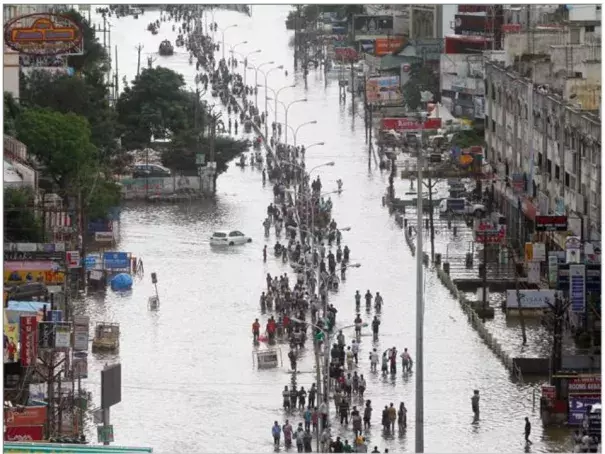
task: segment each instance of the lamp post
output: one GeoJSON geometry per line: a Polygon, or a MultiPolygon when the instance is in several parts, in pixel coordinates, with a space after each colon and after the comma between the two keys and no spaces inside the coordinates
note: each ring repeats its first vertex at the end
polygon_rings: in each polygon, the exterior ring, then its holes
{"type": "MultiPolygon", "coordinates": [[[[283,90],[289,88],[293,88],[297,85],[294,84],[290,85],[284,86],[277,90],[277,91],[270,87],[266,86],[265,85],[265,90],[270,90],[273,94],[274,106],[274,110],[275,122],[277,125],[277,118],[278,120],[277,113],[278,113],[277,109],[277,105],[278,101],[279,93],[283,90]]],[[[271,97],[266,99],[271,100],[271,97]]],[[[256,87],[260,88],[260,85],[256,87]]]]}
{"type": "MultiPolygon", "coordinates": [[[[251,69],[255,71],[255,87],[259,86],[258,85],[258,73],[259,69],[266,65],[274,64],[276,62],[272,61],[268,61],[261,64],[257,66],[250,64],[250,67],[247,69],[251,69]]],[[[256,89],[255,92],[255,106],[258,107],[258,94],[256,89]]]]}
{"type": "Polygon", "coordinates": [[[218,27],[222,34],[222,57],[224,61],[225,55],[225,42],[224,37],[225,39],[225,33],[228,29],[233,28],[238,26],[237,24],[233,24],[231,25],[224,28],[222,28],[218,27]]]}
{"type": "Polygon", "coordinates": [[[286,127],[285,136],[285,143],[287,146],[288,140],[288,131],[287,127],[288,123],[288,114],[289,108],[293,105],[297,103],[303,102],[307,102],[307,98],[303,98],[291,102],[286,106],[285,111],[285,123],[286,127]]]}
{"type": "Polygon", "coordinates": [[[273,68],[272,68],[265,72],[261,70],[258,70],[263,74],[265,85],[264,83],[265,93],[265,137],[269,136],[268,135],[268,109],[267,105],[268,101],[267,79],[269,74],[273,71],[279,69],[283,69],[283,65],[280,65],[273,68]]]}
{"type": "Polygon", "coordinates": [[[242,41],[233,45],[229,46],[230,48],[230,52],[232,60],[233,59],[233,55],[236,47],[242,45],[242,44],[246,44],[249,42],[247,41],[242,41]]]}
{"type": "Polygon", "coordinates": [[[243,59],[243,60],[239,62],[242,63],[244,68],[244,73],[243,77],[245,87],[246,85],[246,80],[248,61],[248,57],[253,54],[260,53],[262,49],[258,49],[253,51],[252,51],[245,54],[235,51],[234,52],[235,54],[240,55],[243,59]]]}

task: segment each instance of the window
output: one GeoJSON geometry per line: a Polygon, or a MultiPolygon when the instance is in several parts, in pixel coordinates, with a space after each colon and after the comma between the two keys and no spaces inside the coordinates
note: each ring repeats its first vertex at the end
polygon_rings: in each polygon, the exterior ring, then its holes
{"type": "Polygon", "coordinates": [[[560,180],[560,167],[559,165],[555,165],[555,179],[560,180]]]}
{"type": "Polygon", "coordinates": [[[494,83],[492,83],[491,86],[491,98],[494,102],[496,99],[496,91],[494,83]]]}
{"type": "Polygon", "coordinates": [[[218,238],[225,238],[227,235],[223,232],[215,232],[213,235],[213,237],[218,238]]]}
{"type": "MultiPolygon", "coordinates": [[[[595,32],[595,26],[593,25],[589,25],[591,26],[585,26],[585,32],[590,33],[595,32]]],[[[596,7],[599,8],[600,10],[600,7],[596,7]]]]}
{"type": "Polygon", "coordinates": [[[567,172],[565,172],[565,179],[564,183],[566,187],[570,187],[570,174],[567,172]]]}
{"type": "Polygon", "coordinates": [[[493,119],[491,122],[491,129],[494,134],[496,130],[496,123],[493,119]]]}
{"type": "Polygon", "coordinates": [[[547,159],[546,166],[546,172],[552,175],[552,161],[549,159],[547,159]]]}
{"type": "Polygon", "coordinates": [[[543,157],[542,153],[540,151],[538,154],[537,164],[540,169],[542,167],[543,157]]]}

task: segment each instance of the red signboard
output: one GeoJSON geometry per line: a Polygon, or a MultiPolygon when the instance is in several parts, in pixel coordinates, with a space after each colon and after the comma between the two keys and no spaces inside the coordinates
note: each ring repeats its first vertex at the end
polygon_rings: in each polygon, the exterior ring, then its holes
{"type": "Polygon", "coordinates": [[[393,37],[389,38],[375,38],[375,56],[383,56],[399,50],[405,43],[405,38],[401,37],[393,37]]]}
{"type": "Polygon", "coordinates": [[[495,228],[492,224],[488,223],[480,223],[475,232],[475,239],[477,243],[486,244],[499,244],[505,242],[506,238],[506,226],[500,226],[500,228],[495,228]]]}
{"type": "Polygon", "coordinates": [[[517,33],[521,31],[521,24],[503,24],[501,28],[503,33],[517,33]]]}
{"type": "Polygon", "coordinates": [[[4,441],[17,442],[25,442],[42,441],[44,438],[44,425],[39,425],[37,426],[7,427],[4,434],[4,441]]]}
{"type": "Polygon", "coordinates": [[[489,5],[469,4],[465,4],[467,5],[458,5],[458,12],[461,13],[479,13],[488,11],[489,5]]]}
{"type": "Polygon", "coordinates": [[[21,316],[20,321],[20,345],[21,343],[20,357],[22,366],[27,367],[35,364],[37,352],[37,332],[38,328],[37,317],[33,315],[31,316],[21,316]]]}
{"type": "Polygon", "coordinates": [[[426,120],[423,124],[413,119],[405,118],[395,118],[391,117],[389,118],[383,118],[381,122],[381,129],[386,130],[404,131],[415,130],[430,130],[439,129],[441,126],[441,118],[431,118],[426,120]]]}
{"type": "Polygon", "coordinates": [[[556,388],[555,386],[547,385],[543,385],[542,388],[542,397],[544,397],[552,401],[555,400],[556,396],[556,388]]]}
{"type": "Polygon", "coordinates": [[[568,231],[568,220],[567,216],[560,216],[537,215],[535,218],[535,227],[536,231],[568,231]]]}
{"type": "Polygon", "coordinates": [[[569,394],[601,394],[601,376],[595,376],[593,377],[582,377],[570,378],[569,383],[568,390],[569,394]]]}
{"type": "Polygon", "coordinates": [[[29,406],[27,407],[5,409],[5,425],[8,427],[35,426],[46,424],[47,414],[47,406],[29,406]]]}
{"type": "Polygon", "coordinates": [[[343,60],[348,61],[358,61],[358,53],[354,48],[350,47],[335,47],[334,49],[335,55],[335,59],[341,61],[343,60]]]}

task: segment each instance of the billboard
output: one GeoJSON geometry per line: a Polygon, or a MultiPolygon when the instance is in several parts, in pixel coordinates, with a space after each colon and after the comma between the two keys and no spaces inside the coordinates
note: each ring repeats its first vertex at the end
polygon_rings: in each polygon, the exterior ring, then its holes
{"type": "Polygon", "coordinates": [[[567,216],[560,216],[538,215],[535,219],[535,231],[568,231],[568,220],[567,216]]]}
{"type": "Polygon", "coordinates": [[[569,379],[568,390],[569,394],[579,394],[583,395],[592,394],[601,394],[601,376],[579,376],[574,378],[569,379]]]}
{"type": "Polygon", "coordinates": [[[128,253],[124,252],[104,252],[103,257],[104,269],[130,269],[130,259],[128,253]]]}
{"type": "Polygon", "coordinates": [[[107,409],[121,401],[121,365],[120,363],[109,366],[102,370],[101,375],[101,408],[107,409]]]}
{"type": "Polygon", "coordinates": [[[37,13],[17,17],[5,24],[4,31],[5,45],[22,54],[39,56],[44,55],[83,55],[83,35],[80,26],[67,16],[47,13],[37,13]]]}
{"type": "Polygon", "coordinates": [[[358,52],[352,47],[334,47],[334,56],[335,60],[339,61],[356,62],[359,58],[358,52]]]}
{"type": "Polygon", "coordinates": [[[492,33],[493,29],[493,21],[483,16],[455,14],[455,24],[454,31],[456,35],[484,35],[492,33]]]}
{"type": "Polygon", "coordinates": [[[394,20],[392,15],[381,15],[377,16],[363,15],[356,15],[353,19],[354,32],[358,35],[387,35],[392,33],[394,25],[394,20]]]}
{"type": "Polygon", "coordinates": [[[404,118],[387,117],[381,120],[381,129],[386,130],[404,131],[417,130],[433,130],[441,128],[441,118],[432,118],[425,120],[424,124],[414,119],[404,118]]]}
{"type": "Polygon", "coordinates": [[[37,333],[38,325],[37,316],[34,315],[30,316],[20,316],[20,341],[21,345],[20,352],[21,365],[27,367],[35,365],[37,354],[37,333]]]}
{"type": "Polygon", "coordinates": [[[571,305],[571,311],[575,313],[584,313],[586,306],[586,267],[582,264],[570,264],[569,269],[569,298],[571,305]]]}
{"type": "MultiPolygon", "coordinates": [[[[557,292],[554,290],[520,290],[521,308],[526,309],[547,309],[551,306],[548,306],[547,301],[551,304],[554,304],[555,298],[557,292]]],[[[516,290],[506,290],[506,309],[519,309],[520,306],[516,290]]]]}
{"type": "Polygon", "coordinates": [[[386,104],[399,103],[403,101],[403,97],[400,85],[400,76],[385,76],[381,77],[372,77],[366,80],[366,96],[367,102],[372,104],[376,103],[381,104],[386,104]]]}
{"type": "Polygon", "coordinates": [[[468,4],[464,5],[458,5],[458,12],[461,13],[483,13],[488,11],[489,5],[471,4],[468,4]]]}
{"type": "Polygon", "coordinates": [[[46,423],[47,415],[47,406],[25,406],[27,407],[15,408],[5,408],[5,423],[7,427],[15,427],[32,426],[43,425],[46,423]]]}
{"type": "Polygon", "coordinates": [[[61,263],[65,260],[65,243],[4,243],[4,261],[28,261],[32,260],[43,261],[53,261],[61,263]]]}
{"type": "Polygon", "coordinates": [[[44,425],[38,425],[34,426],[29,426],[7,427],[4,434],[4,441],[17,442],[27,442],[42,441],[44,438],[44,425]]]}
{"type": "Polygon", "coordinates": [[[582,397],[570,396],[569,401],[568,424],[571,425],[581,425],[583,421],[589,406],[601,403],[601,397],[582,397]]]}
{"type": "Polygon", "coordinates": [[[20,327],[18,323],[9,323],[7,315],[5,310],[3,332],[4,354],[4,363],[10,363],[18,361],[19,357],[18,351],[20,327]]]}
{"type": "Polygon", "coordinates": [[[399,50],[405,45],[407,41],[404,37],[391,37],[387,38],[376,38],[374,44],[374,51],[376,56],[383,56],[399,50]]]}

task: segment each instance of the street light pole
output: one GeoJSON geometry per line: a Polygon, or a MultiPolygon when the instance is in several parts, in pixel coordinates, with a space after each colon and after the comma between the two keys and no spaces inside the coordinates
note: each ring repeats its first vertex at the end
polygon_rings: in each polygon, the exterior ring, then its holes
{"type": "Polygon", "coordinates": [[[286,146],[288,142],[288,137],[287,132],[288,134],[288,127],[287,129],[288,123],[288,114],[289,108],[293,105],[297,103],[303,102],[307,102],[307,98],[303,98],[303,99],[296,100],[289,103],[287,107],[285,109],[285,123],[286,127],[285,136],[285,142],[286,146]]]}
{"type": "Polygon", "coordinates": [[[283,69],[283,65],[281,65],[276,67],[269,69],[266,73],[262,71],[260,72],[264,75],[265,87],[264,85],[265,91],[265,137],[268,137],[268,105],[267,107],[268,99],[268,92],[267,79],[269,74],[273,71],[277,69],[283,69]]]}
{"type": "MultiPolygon", "coordinates": [[[[415,385],[416,395],[415,428],[415,452],[420,453],[424,453],[424,400],[423,375],[423,336],[424,302],[423,243],[422,236],[423,214],[422,183],[423,185],[423,155],[422,144],[424,135],[421,135],[421,143],[417,158],[418,176],[417,219],[417,227],[416,264],[417,268],[416,311],[416,379],[415,385]]],[[[424,119],[420,120],[424,123],[424,119]]]]}
{"type": "Polygon", "coordinates": [[[244,68],[244,72],[243,76],[244,86],[248,85],[247,84],[247,79],[248,61],[248,57],[253,54],[260,53],[262,49],[259,49],[252,51],[245,54],[235,51],[233,52],[238,55],[239,55],[244,59],[240,62],[242,63],[244,68]]]}
{"type": "Polygon", "coordinates": [[[237,24],[233,24],[223,29],[222,28],[220,29],[222,34],[222,55],[223,61],[225,58],[225,44],[224,40],[225,36],[225,32],[230,28],[237,27],[237,24]]]}
{"type": "Polygon", "coordinates": [[[294,146],[296,149],[297,143],[297,134],[300,128],[304,127],[302,126],[317,124],[317,122],[318,121],[315,120],[311,121],[303,123],[296,128],[293,133],[294,141],[294,146]]]}
{"type": "MultiPolygon", "coordinates": [[[[255,87],[258,87],[258,72],[263,66],[271,64],[274,64],[274,61],[270,61],[261,64],[255,67],[254,65],[249,65],[252,67],[249,69],[253,69],[255,72],[255,87]]],[[[258,90],[259,89],[255,88],[255,106],[258,107],[258,90]]]]}

